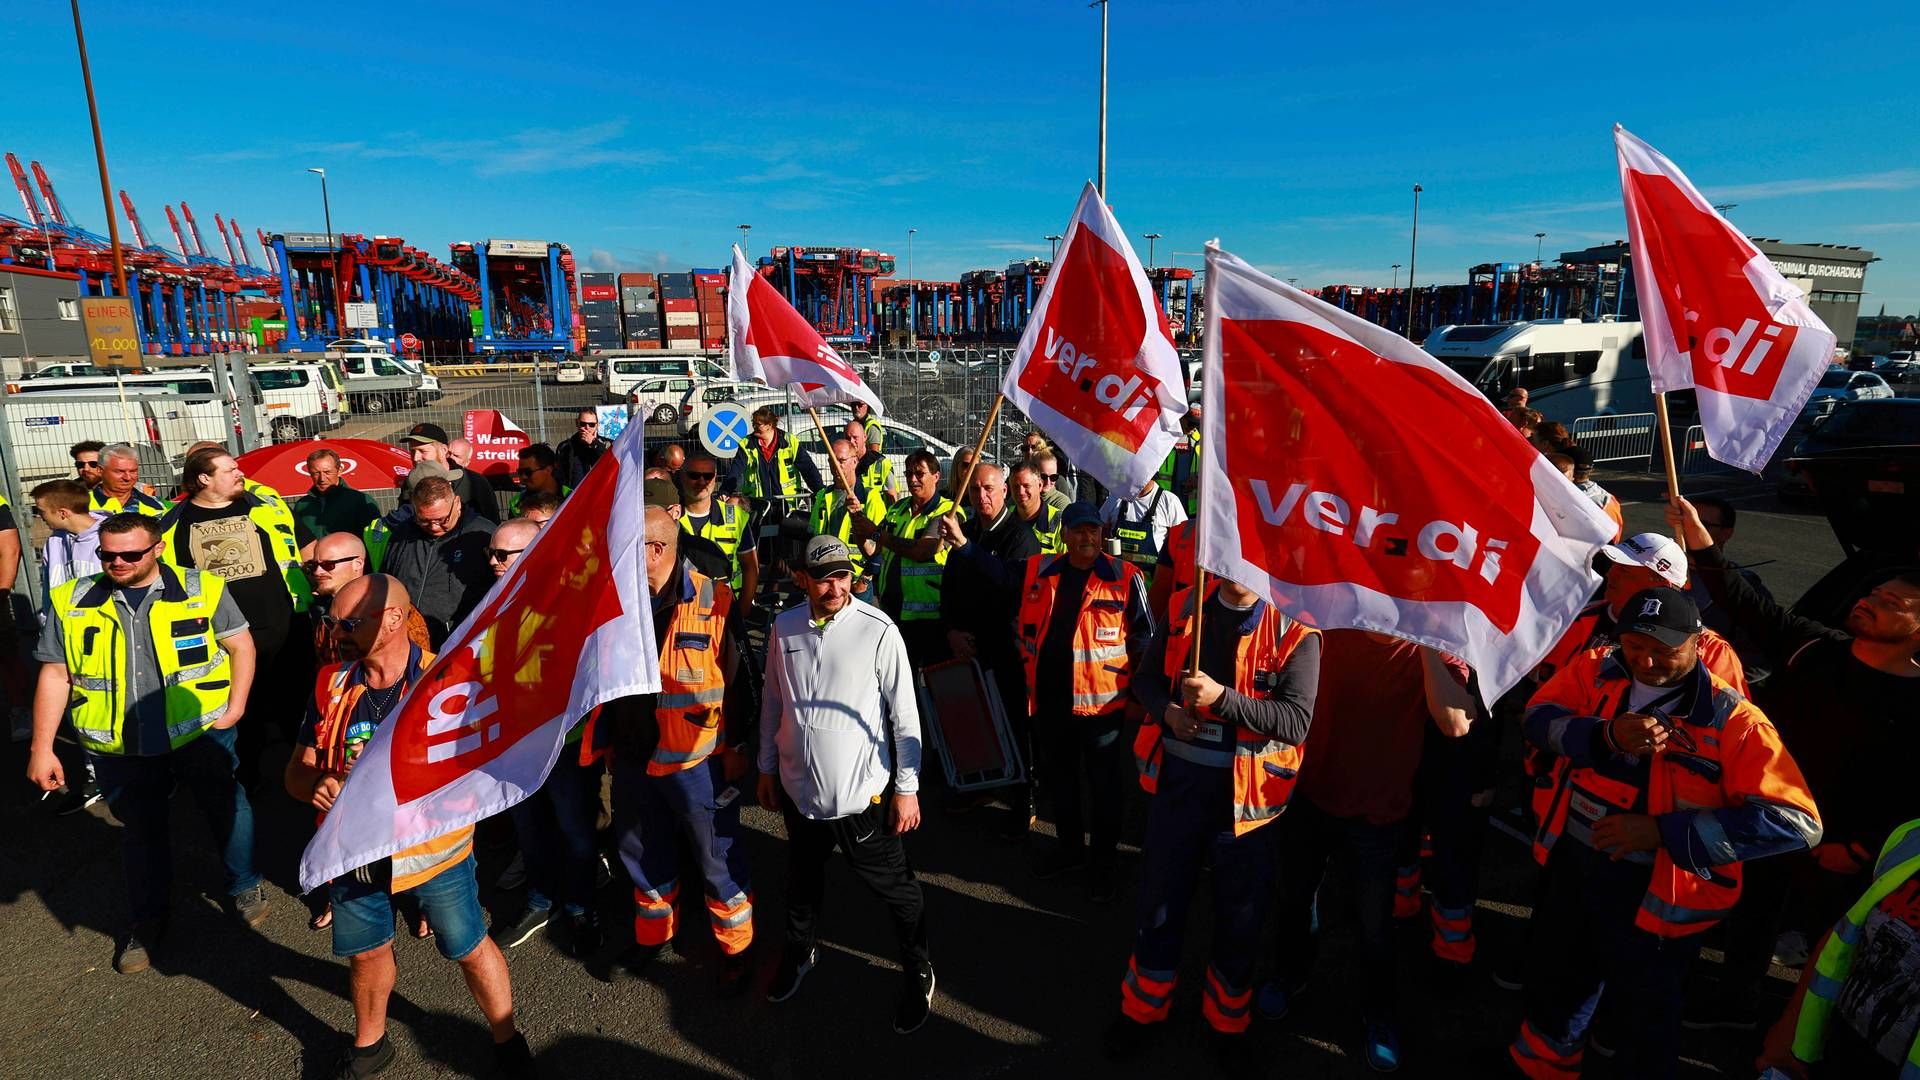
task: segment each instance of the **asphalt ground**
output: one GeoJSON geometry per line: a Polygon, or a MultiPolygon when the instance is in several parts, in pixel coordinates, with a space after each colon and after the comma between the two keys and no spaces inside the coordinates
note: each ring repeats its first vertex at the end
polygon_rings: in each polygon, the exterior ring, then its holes
{"type": "MultiPolygon", "coordinates": [[[[899,981],[886,914],[837,860],[831,872],[820,963],[797,998],[777,1006],[763,1001],[782,929],[785,847],[779,818],[750,807],[743,816],[757,911],[756,978],[747,997],[723,1001],[714,988],[718,959],[689,866],[676,953],[641,976],[604,979],[543,937],[508,952],[519,1021],[546,1075],[711,1077],[1058,1076],[1065,1070],[1156,1078],[1213,1071],[1199,1000],[1209,936],[1204,881],[1196,900],[1172,1019],[1136,1059],[1110,1064],[1101,1057],[1101,1033],[1118,1008],[1118,984],[1130,948],[1137,852],[1129,852],[1120,902],[1102,908],[1088,902],[1078,877],[1038,882],[1027,864],[1050,830],[1044,819],[1024,849],[991,837],[1000,810],[948,815],[936,790],[908,847],[925,884],[939,989],[933,1021],[911,1037],[890,1030],[899,981]]],[[[311,815],[271,784],[255,796],[258,863],[269,878],[274,909],[258,932],[243,929],[217,909],[219,870],[190,794],[176,797],[174,924],[149,973],[121,977],[111,967],[115,936],[124,926],[117,826],[104,804],[58,819],[20,779],[0,785],[0,954],[10,958],[0,985],[0,1074],[25,1077],[106,1076],[248,1077],[318,1075],[346,1043],[352,1020],[344,962],[332,958],[327,933],[310,931],[293,875],[311,815]]],[[[1477,920],[1482,963],[1466,976],[1441,976],[1424,957],[1422,928],[1404,930],[1399,965],[1407,1076],[1476,1076],[1514,1033],[1522,996],[1497,991],[1486,977],[1486,962],[1518,942],[1534,875],[1523,845],[1498,828],[1488,840],[1477,920]]],[[[1364,1076],[1345,892],[1336,876],[1322,905],[1326,939],[1314,981],[1285,1022],[1254,1021],[1255,1075],[1319,1078],[1364,1076]]],[[[400,1053],[393,1076],[487,1075],[491,1060],[485,1028],[454,966],[429,943],[402,937],[389,1032],[400,1053]]],[[[1688,482],[1689,490],[1725,489],[1743,513],[1732,549],[1782,597],[1791,599],[1840,557],[1823,519],[1775,502],[1766,486],[1712,478],[1688,482]]],[[[1751,1076],[1751,1039],[1688,1035],[1685,1076],[1751,1076]]],[[[491,886],[510,857],[510,829],[503,817],[484,825],[478,846],[485,903],[501,919],[517,898],[491,886]]],[[[1629,531],[1659,527],[1660,480],[1635,474],[1602,475],[1626,504],[1629,531]]],[[[597,897],[613,951],[630,939],[629,893],[618,878],[597,897]]],[[[26,747],[14,743],[0,771],[21,778],[26,747]]],[[[1141,835],[1145,802],[1130,804],[1128,837],[1141,835]]]]}

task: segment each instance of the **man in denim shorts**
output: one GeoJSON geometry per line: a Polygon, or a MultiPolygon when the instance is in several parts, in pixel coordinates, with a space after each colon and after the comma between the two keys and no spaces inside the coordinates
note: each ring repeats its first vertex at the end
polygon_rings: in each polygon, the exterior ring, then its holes
{"type": "MultiPolygon", "coordinates": [[[[356,1014],[355,1042],[334,1075],[347,1080],[375,1075],[393,1061],[395,1053],[386,1036],[386,1007],[395,983],[393,897],[411,891],[434,932],[440,953],[457,963],[490,1028],[501,1076],[534,1076],[530,1049],[515,1027],[509,974],[503,954],[489,937],[477,889],[471,825],[355,870],[330,884],[333,952],[350,962],[350,991],[356,1014]]],[[[372,574],[340,589],[325,620],[342,662],[322,668],[299,734],[299,753],[287,764],[286,787],[292,796],[324,813],[331,809],[361,748],[429,667],[433,658],[406,635],[410,599],[397,578],[372,574]]]]}

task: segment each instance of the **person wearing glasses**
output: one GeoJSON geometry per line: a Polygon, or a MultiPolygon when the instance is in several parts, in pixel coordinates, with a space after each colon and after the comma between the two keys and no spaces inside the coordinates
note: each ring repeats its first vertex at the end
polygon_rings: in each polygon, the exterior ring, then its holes
{"type": "MultiPolygon", "coordinates": [[[[873,523],[885,519],[888,505],[881,490],[866,485],[864,477],[854,483],[854,489],[862,501],[858,507],[850,506],[845,492],[837,485],[828,487],[815,495],[810,511],[809,534],[835,536],[848,546],[853,569],[853,593],[856,599],[873,602],[868,562],[879,550],[873,541],[857,542],[853,539],[853,518],[856,514],[873,523]]],[[[836,461],[836,467],[843,475],[854,476],[859,462],[855,432],[864,432],[858,423],[849,423],[845,432],[837,433],[831,439],[831,451],[836,461]]]]}
{"type": "Polygon", "coordinates": [[[523,489],[514,495],[509,504],[509,517],[520,516],[523,497],[528,493],[542,492],[554,494],[563,501],[573,491],[572,486],[562,483],[558,477],[556,452],[544,443],[535,443],[518,451],[519,464],[515,477],[523,489]]]}
{"type": "Polygon", "coordinates": [[[319,538],[334,533],[359,534],[381,516],[379,508],[369,495],[352,487],[344,478],[339,453],[327,447],[309,453],[305,462],[311,485],[309,491],[294,502],[292,509],[294,516],[312,537],[319,538]]]}
{"type": "Polygon", "coordinates": [[[1029,456],[1026,461],[1037,469],[1043,486],[1042,499],[1049,507],[1062,511],[1074,501],[1072,492],[1066,485],[1066,480],[1062,476],[1060,459],[1050,450],[1042,450],[1029,456]]]}
{"type": "MultiPolygon", "coordinates": [[[[44,482],[31,490],[32,516],[46,524],[50,532],[42,555],[42,624],[52,617],[52,596],[59,587],[72,580],[98,575],[102,569],[97,553],[100,524],[112,515],[90,509],[89,491],[80,481],[62,479],[44,482]]],[[[67,766],[84,769],[84,781],[68,784],[66,796],[52,808],[56,816],[66,816],[85,809],[102,798],[91,764],[83,753],[67,753],[67,766]]],[[[69,730],[57,744],[63,749],[77,746],[77,738],[69,730]]],[[[10,694],[10,700],[27,701],[30,693],[10,694]]]]}
{"type": "Polygon", "coordinates": [[[678,474],[683,497],[678,521],[682,532],[712,541],[725,553],[730,563],[728,583],[742,602],[750,604],[758,589],[760,566],[757,549],[746,541],[749,525],[749,515],[746,509],[728,500],[716,498],[718,482],[718,462],[703,448],[696,447],[678,474]]]}
{"type": "MultiPolygon", "coordinates": [[[[314,594],[312,607],[314,654],[318,664],[337,663],[343,658],[335,651],[330,619],[334,598],[346,585],[371,573],[364,542],[352,533],[332,533],[315,542],[311,555],[301,566],[313,584],[314,594]]],[[[408,638],[424,649],[431,649],[431,638],[425,619],[409,604],[407,611],[408,638]]]]}
{"type": "Polygon", "coordinates": [[[429,476],[415,483],[411,492],[412,517],[394,528],[382,565],[383,571],[398,578],[427,622],[433,646],[437,648],[484,596],[494,580],[486,557],[496,525],[464,503],[445,476],[429,476]]]}
{"type": "Polygon", "coordinates": [[[563,487],[578,487],[584,480],[588,472],[611,446],[611,441],[600,436],[596,409],[582,408],[577,415],[575,435],[563,442],[556,450],[556,474],[563,487]]]}
{"type": "Polygon", "coordinates": [[[116,443],[99,451],[100,472],[98,482],[92,488],[92,508],[114,513],[129,510],[157,517],[165,513],[169,507],[158,495],[154,486],[139,482],[139,456],[130,444],[116,443]]]}
{"type": "Polygon", "coordinates": [[[85,440],[72,445],[69,452],[73,460],[77,481],[90,492],[99,486],[104,478],[104,469],[101,456],[106,444],[97,440],[85,440]]]}
{"type": "Polygon", "coordinates": [[[123,511],[100,524],[98,554],[103,572],[70,580],[57,589],[34,655],[42,663],[34,703],[28,779],[44,791],[55,791],[66,782],[53,742],[64,718],[69,720],[94,762],[98,780],[115,818],[122,823],[122,858],[131,918],[114,960],[116,970],[129,975],[149,968],[152,950],[166,935],[171,888],[170,796],[176,782],[191,789],[194,803],[206,817],[225,866],[225,890],[240,921],[257,928],[267,916],[269,899],[253,861],[253,820],[246,793],[237,780],[236,728],[246,712],[256,657],[247,621],[220,576],[165,564],[160,558],[162,536],[153,518],[123,511]]]}
{"type": "Polygon", "coordinates": [[[770,408],[763,407],[754,411],[750,418],[753,434],[734,459],[737,492],[749,500],[753,511],[752,520],[763,523],[758,546],[771,546],[773,550],[766,561],[772,563],[783,561],[777,555],[787,515],[794,501],[824,486],[811,454],[801,453],[799,445],[779,428],[776,416],[770,408]]]}

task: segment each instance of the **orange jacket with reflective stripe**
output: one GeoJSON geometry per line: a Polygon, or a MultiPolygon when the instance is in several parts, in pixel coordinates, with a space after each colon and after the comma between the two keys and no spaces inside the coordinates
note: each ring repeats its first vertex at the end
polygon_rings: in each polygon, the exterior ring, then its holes
{"type": "Polygon", "coordinates": [[[678,583],[681,593],[662,642],[660,658],[661,691],[656,700],[655,716],[659,731],[658,743],[646,767],[649,775],[662,776],[690,769],[705,761],[719,746],[725,687],[722,651],[725,626],[732,599],[731,588],[684,565],[678,583]]]}
{"type": "MultiPolygon", "coordinates": [[[[1195,545],[1195,522],[1190,519],[1170,529],[1167,539],[1167,551],[1173,576],[1173,594],[1176,598],[1181,592],[1192,589],[1196,580],[1195,545]]],[[[1174,613],[1179,610],[1177,602],[1170,598],[1168,612],[1155,612],[1156,616],[1165,615],[1171,620],[1174,613]]]]}
{"type": "Polygon", "coordinates": [[[1635,918],[1636,927],[1667,938],[1701,933],[1725,916],[1740,894],[1743,860],[1811,848],[1821,833],[1817,810],[1802,774],[1764,713],[1703,666],[1696,666],[1682,701],[1689,711],[1675,714],[1666,747],[1653,758],[1641,786],[1638,758],[1612,750],[1603,727],[1625,711],[1632,679],[1613,648],[1585,653],[1556,674],[1530,702],[1523,729],[1528,743],[1561,756],[1570,766],[1560,770],[1535,835],[1534,855],[1543,865],[1555,843],[1567,839],[1591,845],[1593,824],[1608,814],[1632,813],[1644,794],[1645,810],[1659,826],[1661,842],[1656,851],[1628,853],[1627,860],[1652,865],[1650,887],[1635,918]]]}
{"type": "MultiPolygon", "coordinates": [[[[1125,709],[1131,676],[1127,651],[1129,598],[1141,573],[1139,567],[1103,553],[1089,573],[1072,640],[1072,714],[1085,716],[1102,715],[1125,709]]],[[[1065,554],[1027,558],[1018,624],[1030,713],[1037,711],[1037,670],[1040,650],[1052,618],[1061,575],[1052,568],[1068,559],[1065,554]]]]}
{"type": "MultiPolygon", "coordinates": [[[[333,775],[345,775],[347,760],[346,737],[354,708],[367,690],[362,666],[357,662],[346,662],[323,667],[317,675],[314,702],[318,717],[314,740],[320,769],[333,775]]],[[[474,829],[470,824],[392,855],[392,877],[388,889],[391,895],[414,888],[455,866],[470,853],[474,829]]],[[[417,645],[411,645],[412,653],[404,682],[415,683],[433,663],[434,654],[417,645]]],[[[405,690],[395,697],[396,706],[405,690]]]]}
{"type": "MultiPolygon", "coordinates": [[[[1204,765],[1232,768],[1234,784],[1234,832],[1239,836],[1269,822],[1283,812],[1296,782],[1303,759],[1303,748],[1266,737],[1235,724],[1236,743],[1230,757],[1215,750],[1192,747],[1183,742],[1164,740],[1160,718],[1149,717],[1135,734],[1134,749],[1141,785],[1148,793],[1155,793],[1163,754],[1169,752],[1204,765]]],[[[1302,641],[1319,632],[1296,622],[1267,603],[1253,632],[1240,636],[1237,646],[1233,689],[1252,698],[1268,694],[1255,680],[1260,672],[1279,673],[1302,641]]],[[[1169,607],[1179,615],[1169,624],[1165,655],[1165,674],[1176,688],[1185,674],[1192,650],[1198,647],[1193,638],[1194,589],[1188,588],[1174,595],[1169,607]]],[[[1210,708],[1200,710],[1199,717],[1216,722],[1220,721],[1210,708]]]]}

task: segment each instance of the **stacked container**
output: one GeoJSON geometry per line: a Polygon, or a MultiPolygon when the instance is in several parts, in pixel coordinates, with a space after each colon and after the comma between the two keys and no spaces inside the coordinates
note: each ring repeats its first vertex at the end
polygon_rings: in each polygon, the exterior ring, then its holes
{"type": "Polygon", "coordinates": [[[610,273],[581,273],[579,277],[581,322],[586,351],[597,352],[621,348],[623,341],[616,277],[610,273]]]}
{"type": "Polygon", "coordinates": [[[717,269],[696,269],[692,271],[702,349],[725,349],[727,336],[726,289],[726,276],[717,269]]]}
{"type": "Polygon", "coordinates": [[[668,348],[690,349],[700,347],[700,319],[697,300],[694,290],[694,278],[691,273],[659,275],[659,300],[664,339],[668,348]]]}
{"type": "Polygon", "coordinates": [[[622,311],[627,348],[634,349],[660,348],[662,344],[662,333],[658,278],[652,273],[626,273],[619,276],[620,307],[622,311]]]}

